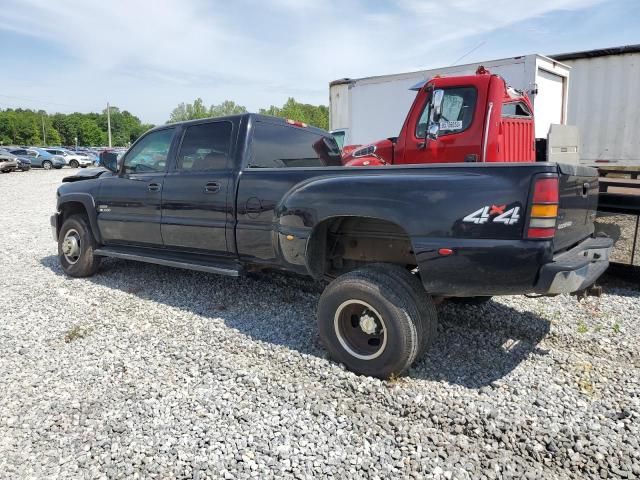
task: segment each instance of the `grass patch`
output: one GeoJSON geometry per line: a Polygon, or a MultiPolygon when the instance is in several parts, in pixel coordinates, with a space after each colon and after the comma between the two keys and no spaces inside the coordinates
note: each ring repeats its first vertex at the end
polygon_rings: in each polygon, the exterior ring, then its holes
{"type": "Polygon", "coordinates": [[[584,394],[588,396],[593,397],[595,393],[595,385],[592,378],[593,365],[589,362],[585,362],[578,365],[578,370],[577,385],[580,391],[584,394]]]}
{"type": "Polygon", "coordinates": [[[75,340],[81,339],[85,337],[89,334],[89,330],[87,327],[83,327],[79,325],[74,325],[65,333],[64,338],[65,343],[69,343],[75,340]]]}

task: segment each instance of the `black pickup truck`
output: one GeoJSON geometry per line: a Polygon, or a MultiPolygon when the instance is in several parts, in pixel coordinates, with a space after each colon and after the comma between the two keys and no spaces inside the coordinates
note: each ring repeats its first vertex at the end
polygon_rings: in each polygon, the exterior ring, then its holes
{"type": "Polygon", "coordinates": [[[612,240],[593,236],[599,182],[595,169],[549,163],[513,164],[445,164],[348,168],[341,166],[339,149],[330,134],[298,122],[253,114],[171,124],[153,129],[140,138],[118,162],[114,156],[105,155],[105,168],[66,178],[57,193],[57,213],[50,218],[63,270],[73,277],[89,276],[97,272],[101,256],[114,257],[235,276],[255,269],[278,269],[329,281],[319,301],[317,316],[320,336],[332,357],[359,373],[381,377],[403,373],[428,346],[438,330],[433,297],[459,297],[481,301],[494,295],[571,293],[588,289],[607,267],[612,240]]]}

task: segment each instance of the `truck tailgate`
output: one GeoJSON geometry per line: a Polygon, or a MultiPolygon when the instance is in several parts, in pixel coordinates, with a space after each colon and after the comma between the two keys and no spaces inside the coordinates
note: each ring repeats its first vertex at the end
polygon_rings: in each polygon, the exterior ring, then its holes
{"type": "Polygon", "coordinates": [[[559,202],[557,229],[554,239],[554,251],[560,251],[569,248],[589,236],[593,234],[598,198],[598,173],[596,169],[578,165],[558,164],[559,182],[559,202]]]}

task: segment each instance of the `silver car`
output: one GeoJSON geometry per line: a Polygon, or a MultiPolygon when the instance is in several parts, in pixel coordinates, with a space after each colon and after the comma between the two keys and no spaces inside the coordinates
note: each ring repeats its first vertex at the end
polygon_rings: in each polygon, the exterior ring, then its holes
{"type": "Polygon", "coordinates": [[[16,170],[18,166],[18,162],[16,161],[15,156],[5,151],[0,151],[0,172],[5,173],[11,172],[16,170]]]}

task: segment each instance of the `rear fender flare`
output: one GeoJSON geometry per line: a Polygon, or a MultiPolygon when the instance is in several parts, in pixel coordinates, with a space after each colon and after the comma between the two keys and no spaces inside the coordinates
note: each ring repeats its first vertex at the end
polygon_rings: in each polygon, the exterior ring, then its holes
{"type": "MultiPolygon", "coordinates": [[[[276,235],[280,254],[287,263],[297,264],[313,277],[317,278],[318,266],[314,258],[314,239],[323,225],[327,225],[328,221],[341,217],[359,217],[385,221],[395,225],[406,233],[413,247],[413,230],[417,228],[415,219],[411,219],[414,206],[410,196],[399,196],[390,201],[371,203],[370,188],[383,188],[388,179],[370,174],[361,176],[329,177],[318,177],[305,181],[293,188],[281,201],[276,210],[275,224],[277,228],[276,235]],[[293,236],[293,240],[286,239],[293,236]]],[[[412,183],[410,176],[399,177],[399,183],[412,183]]]]}

